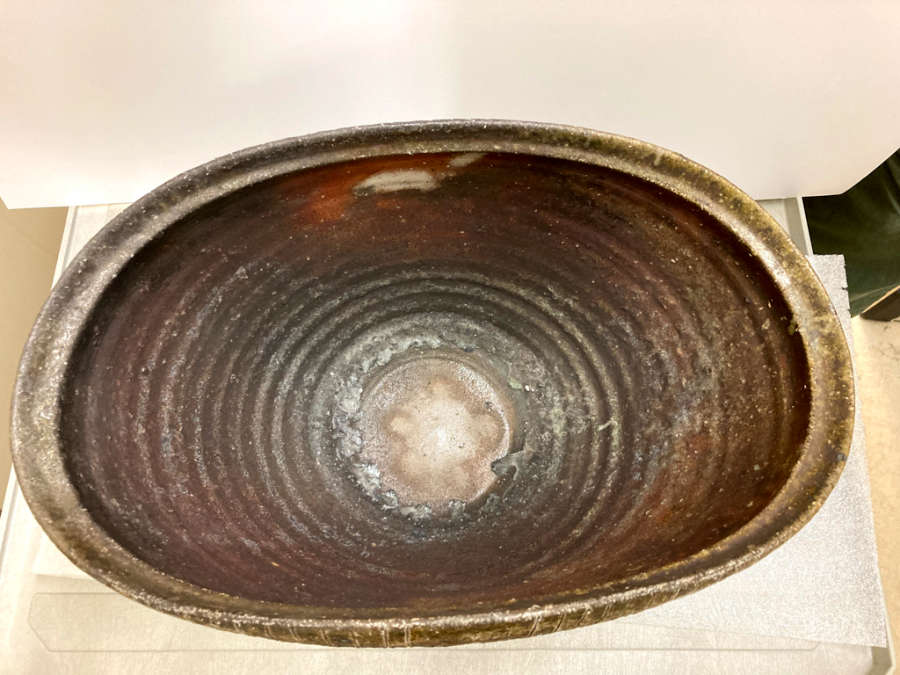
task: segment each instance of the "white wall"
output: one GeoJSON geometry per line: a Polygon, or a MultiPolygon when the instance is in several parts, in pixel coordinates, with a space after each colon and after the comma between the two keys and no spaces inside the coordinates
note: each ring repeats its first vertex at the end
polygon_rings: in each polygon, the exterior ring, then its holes
{"type": "Polygon", "coordinates": [[[248,145],[341,126],[444,117],[497,117],[579,125],[641,138],[682,153],[714,169],[758,199],[841,192],[859,180],[899,146],[900,1],[894,0],[642,0],[638,3],[607,0],[341,0],[334,2],[251,0],[184,0],[177,2],[86,0],[0,1],[0,194],[11,207],[129,202],[183,170],[248,145]]]}

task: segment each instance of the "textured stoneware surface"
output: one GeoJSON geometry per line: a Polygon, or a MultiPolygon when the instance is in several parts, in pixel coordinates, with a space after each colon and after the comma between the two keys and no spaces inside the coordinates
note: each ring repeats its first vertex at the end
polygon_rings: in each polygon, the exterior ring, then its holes
{"type": "Polygon", "coordinates": [[[224,628],[287,640],[371,646],[444,644],[515,637],[569,628],[639,610],[704,586],[756,560],[798,530],[825,499],[845,460],[852,426],[852,388],[847,346],[823,288],[780,228],[751,199],[716,175],[675,154],[632,139],[546,125],[467,121],[358,128],[274,143],[238,152],[181,175],[127,209],[90,242],[56,286],[27,345],[15,394],[13,428],[14,459],[24,495],[47,533],[76,564],[119,591],[160,610],[224,628]]]}

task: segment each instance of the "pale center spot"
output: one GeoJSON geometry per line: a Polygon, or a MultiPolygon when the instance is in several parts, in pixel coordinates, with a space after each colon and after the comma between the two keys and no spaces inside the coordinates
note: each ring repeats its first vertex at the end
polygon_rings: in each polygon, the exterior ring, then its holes
{"type": "Polygon", "coordinates": [[[402,504],[425,504],[438,512],[447,509],[451,500],[470,501],[485,492],[497,480],[490,463],[508,453],[510,441],[510,406],[497,392],[491,382],[471,365],[449,357],[422,357],[406,361],[388,370],[364,393],[362,405],[363,458],[378,467],[383,489],[393,490],[402,504]]]}

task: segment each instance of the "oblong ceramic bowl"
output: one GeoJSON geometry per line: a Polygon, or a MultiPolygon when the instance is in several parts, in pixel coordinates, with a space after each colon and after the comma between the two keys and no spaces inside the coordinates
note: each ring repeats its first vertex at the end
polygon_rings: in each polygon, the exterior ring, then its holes
{"type": "Polygon", "coordinates": [[[639,141],[582,129],[512,122],[454,121],[355,128],[276,142],[228,155],[178,176],[129,207],[89,242],[56,285],[27,342],[15,391],[12,446],[18,479],[35,516],[59,548],[83,570],[136,601],[193,621],[276,639],[359,646],[432,645],[504,639],[572,628],[637,611],[700,588],[752,563],[786,540],[813,515],[837,479],[850,444],[853,384],[846,342],[829,300],[813,272],[782,230],[756,203],[721,177],[679,155],[639,141]]]}

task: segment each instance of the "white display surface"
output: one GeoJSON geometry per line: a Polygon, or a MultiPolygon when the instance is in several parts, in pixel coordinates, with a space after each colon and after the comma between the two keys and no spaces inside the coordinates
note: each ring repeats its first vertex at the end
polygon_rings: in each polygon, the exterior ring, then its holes
{"type": "Polygon", "coordinates": [[[652,0],[641,2],[499,0],[310,2],[190,1],[169,3],[48,0],[5,0],[0,6],[0,196],[10,208],[131,201],[180,172],[225,153],[275,139],[356,124],[454,117],[506,118],[573,124],[642,138],[677,151],[717,171],[756,198],[837,193],[849,188],[900,145],[900,49],[900,3],[895,0],[741,0],[730,2],[652,0]]]}

